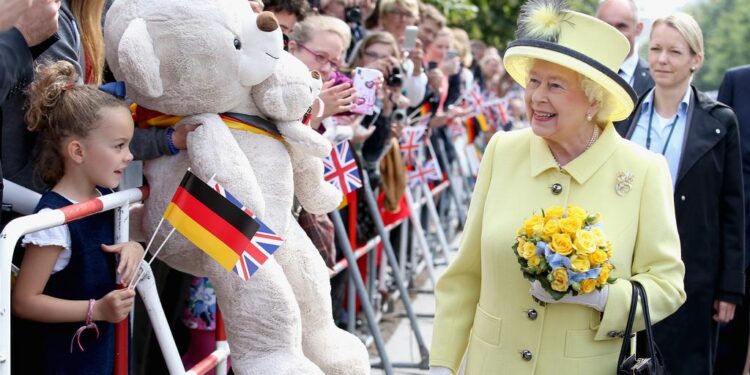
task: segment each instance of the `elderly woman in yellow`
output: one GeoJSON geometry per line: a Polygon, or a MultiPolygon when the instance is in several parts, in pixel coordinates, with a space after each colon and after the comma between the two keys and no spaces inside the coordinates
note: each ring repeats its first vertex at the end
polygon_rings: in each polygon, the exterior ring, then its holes
{"type": "MultiPolygon", "coordinates": [[[[454,374],[466,355],[465,374],[615,374],[631,299],[631,280],[640,282],[647,292],[652,322],[660,321],[677,310],[685,300],[684,273],[675,218],[669,170],[665,159],[619,137],[611,122],[627,118],[634,106],[635,93],[615,72],[629,52],[628,42],[617,30],[595,18],[561,8],[561,1],[535,0],[524,4],[519,22],[518,39],[510,44],[503,59],[507,71],[525,89],[525,99],[531,127],[517,132],[499,133],[489,143],[483,158],[459,254],[440,279],[436,289],[437,306],[430,360],[431,374],[454,374]],[[576,206],[600,215],[602,228],[612,247],[610,282],[586,294],[555,299],[537,282],[530,284],[524,277],[512,247],[526,218],[551,206],[576,206]]],[[[635,329],[644,329],[641,317],[637,317],[635,329]]],[[[569,283],[568,278],[560,278],[552,284],[569,283]]]]}

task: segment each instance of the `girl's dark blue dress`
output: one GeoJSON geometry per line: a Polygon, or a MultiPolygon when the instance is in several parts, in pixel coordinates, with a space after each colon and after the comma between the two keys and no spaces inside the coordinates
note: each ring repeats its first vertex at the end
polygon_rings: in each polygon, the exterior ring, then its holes
{"type": "MultiPolygon", "coordinates": [[[[62,270],[51,275],[44,290],[44,294],[62,299],[75,300],[100,299],[116,287],[116,262],[114,254],[101,251],[101,244],[114,244],[114,215],[112,210],[78,220],[67,224],[70,232],[72,254],[68,265],[62,270]]],[[[76,341],[71,354],[71,340],[76,332],[84,323],[82,315],[82,321],[73,323],[32,323],[39,342],[38,348],[45,374],[113,374],[114,342],[114,325],[105,321],[96,321],[100,334],[97,340],[95,330],[86,330],[81,336],[80,341],[84,351],[79,348],[76,341]]],[[[44,208],[57,209],[73,203],[55,192],[47,191],[43,195],[34,212],[44,208]]],[[[99,189],[103,195],[112,191],[108,189],[99,189]]]]}

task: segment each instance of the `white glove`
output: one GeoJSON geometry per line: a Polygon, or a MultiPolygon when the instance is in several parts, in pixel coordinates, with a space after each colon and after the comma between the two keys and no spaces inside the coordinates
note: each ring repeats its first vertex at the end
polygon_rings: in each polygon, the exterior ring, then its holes
{"type": "Polygon", "coordinates": [[[453,375],[453,374],[452,370],[446,367],[434,366],[436,367],[430,366],[428,375],[453,375]]]}
{"type": "Polygon", "coordinates": [[[586,306],[602,312],[605,308],[608,296],[608,285],[605,285],[601,290],[597,289],[590,293],[573,296],[569,293],[559,300],[555,300],[543,287],[540,282],[535,280],[532,284],[530,291],[531,295],[541,301],[549,304],[554,303],[565,303],[578,304],[586,306]]]}

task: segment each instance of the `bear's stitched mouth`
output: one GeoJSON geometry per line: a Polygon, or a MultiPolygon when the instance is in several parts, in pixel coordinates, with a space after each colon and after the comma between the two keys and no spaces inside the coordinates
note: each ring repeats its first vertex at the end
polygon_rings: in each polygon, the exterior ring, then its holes
{"type": "Polygon", "coordinates": [[[276,57],[267,52],[265,54],[274,59],[277,60],[280,58],[278,57],[276,57]]]}

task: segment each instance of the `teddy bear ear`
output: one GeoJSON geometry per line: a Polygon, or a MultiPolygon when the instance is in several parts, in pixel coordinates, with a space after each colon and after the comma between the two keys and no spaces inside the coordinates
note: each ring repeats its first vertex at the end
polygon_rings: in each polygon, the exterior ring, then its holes
{"type": "Polygon", "coordinates": [[[153,98],[160,97],[163,93],[163,86],[160,74],[160,62],[154,50],[153,43],[146,24],[145,20],[141,18],[137,18],[130,22],[121,39],[118,48],[119,64],[124,75],[122,79],[139,90],[143,94],[153,98]]]}

